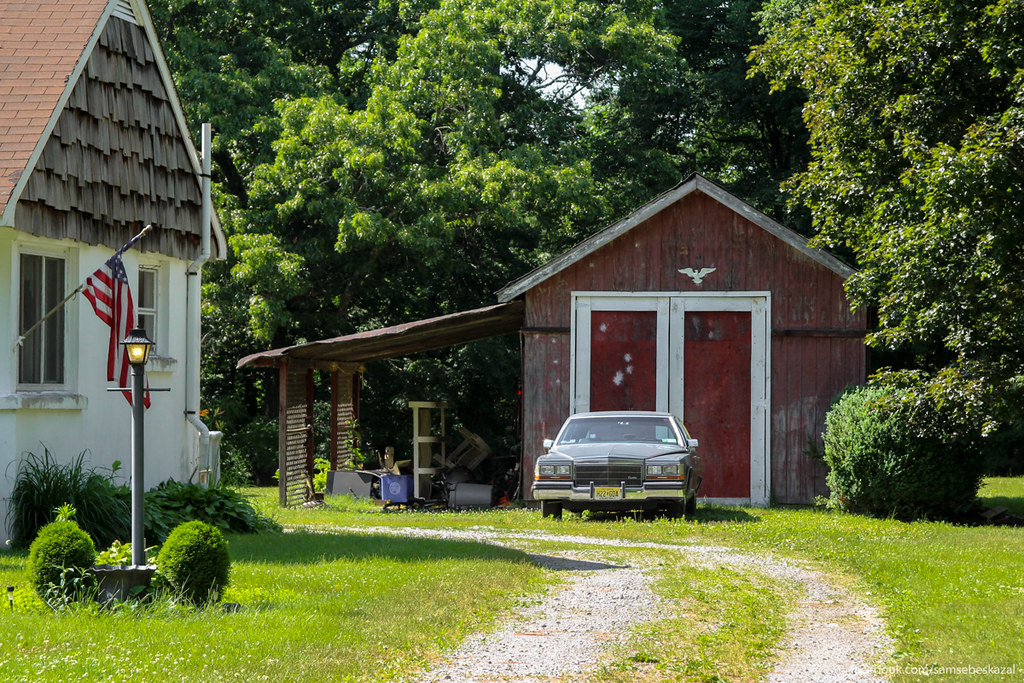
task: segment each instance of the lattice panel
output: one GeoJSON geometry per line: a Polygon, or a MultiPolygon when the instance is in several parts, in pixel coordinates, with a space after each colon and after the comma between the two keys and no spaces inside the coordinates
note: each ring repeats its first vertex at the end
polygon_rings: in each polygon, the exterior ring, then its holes
{"type": "Polygon", "coordinates": [[[336,399],[336,417],[335,428],[337,436],[337,467],[343,467],[352,461],[353,454],[352,447],[352,431],[355,414],[353,403],[353,374],[345,372],[339,372],[336,384],[337,388],[336,399]]]}
{"type": "Polygon", "coordinates": [[[306,370],[288,371],[286,380],[287,386],[284,396],[286,400],[281,409],[281,423],[279,427],[283,436],[283,446],[279,455],[279,479],[280,504],[287,506],[294,506],[304,503],[306,498],[307,460],[307,443],[311,436],[312,425],[307,423],[306,370]]]}

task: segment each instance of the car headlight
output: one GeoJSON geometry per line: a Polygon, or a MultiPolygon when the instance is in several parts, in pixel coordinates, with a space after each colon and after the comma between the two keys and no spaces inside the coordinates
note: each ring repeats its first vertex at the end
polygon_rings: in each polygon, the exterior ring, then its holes
{"type": "Polygon", "coordinates": [[[676,464],[660,464],[656,465],[647,465],[647,477],[678,476],[680,472],[680,465],[676,464]]]}
{"type": "Polygon", "coordinates": [[[541,478],[549,477],[556,478],[570,478],[572,473],[572,468],[571,464],[538,464],[536,471],[536,477],[541,478]]]}

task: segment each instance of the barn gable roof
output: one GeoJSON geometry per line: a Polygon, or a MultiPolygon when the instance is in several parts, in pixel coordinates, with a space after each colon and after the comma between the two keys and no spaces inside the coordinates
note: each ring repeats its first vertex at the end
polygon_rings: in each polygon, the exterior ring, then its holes
{"type": "Polygon", "coordinates": [[[845,279],[853,274],[855,270],[827,252],[810,246],[804,237],[751,206],[704,176],[695,173],[681,183],[640,207],[624,218],[576,245],[560,255],[498,291],[497,296],[500,302],[510,301],[562,271],[646,221],[664,209],[694,192],[700,192],[714,199],[845,279]]]}
{"type": "MultiPolygon", "coordinates": [[[[196,206],[201,168],[150,14],[142,0],[7,0],[0,4],[0,225],[51,238],[69,238],[118,248],[145,221],[165,226],[139,246],[186,259],[198,248],[196,206]],[[159,120],[149,121],[155,111],[159,120]]],[[[214,212],[212,248],[215,256],[226,255],[226,241],[214,212]]]]}

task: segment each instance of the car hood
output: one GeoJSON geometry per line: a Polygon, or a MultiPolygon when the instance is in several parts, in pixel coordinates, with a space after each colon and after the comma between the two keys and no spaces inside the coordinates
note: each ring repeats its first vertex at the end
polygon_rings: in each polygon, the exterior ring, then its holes
{"type": "Polygon", "coordinates": [[[687,452],[685,448],[672,444],[644,443],[599,443],[589,444],[560,445],[551,450],[549,455],[562,455],[576,460],[583,459],[610,457],[643,460],[651,457],[676,454],[683,454],[687,452]]]}

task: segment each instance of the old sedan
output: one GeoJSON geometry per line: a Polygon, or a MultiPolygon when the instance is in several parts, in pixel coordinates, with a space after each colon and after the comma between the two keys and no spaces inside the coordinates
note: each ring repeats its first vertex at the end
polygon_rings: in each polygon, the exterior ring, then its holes
{"type": "Polygon", "coordinates": [[[670,413],[625,411],[585,413],[570,416],[563,425],[554,441],[544,440],[547,452],[536,460],[533,496],[540,501],[543,516],[560,517],[563,509],[578,512],[586,509],[606,511],[639,509],[660,510],[673,517],[692,515],[696,508],[696,495],[701,481],[696,453],[697,440],[691,438],[680,421],[670,413]]]}

